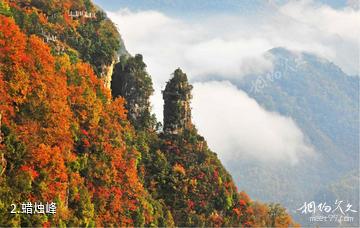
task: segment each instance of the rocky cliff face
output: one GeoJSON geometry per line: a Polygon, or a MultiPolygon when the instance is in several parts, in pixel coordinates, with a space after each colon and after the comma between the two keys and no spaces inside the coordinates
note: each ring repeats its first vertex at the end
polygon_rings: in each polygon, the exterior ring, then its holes
{"type": "Polygon", "coordinates": [[[114,72],[112,75],[112,80],[111,85],[112,95],[114,98],[119,97],[125,98],[126,102],[126,108],[128,111],[128,118],[133,125],[134,125],[136,129],[145,129],[149,128],[152,124],[152,119],[150,112],[150,97],[153,93],[152,82],[150,75],[146,71],[146,65],[143,61],[142,55],[138,54],[134,57],[130,56],[123,56],[120,58],[120,62],[115,65],[114,72]]]}
{"type": "Polygon", "coordinates": [[[116,64],[120,62],[122,55],[122,63],[120,64],[124,64],[124,63],[127,59],[131,57],[131,56],[128,52],[125,46],[123,39],[119,35],[120,46],[119,50],[117,52],[114,56],[111,64],[109,65],[103,65],[102,68],[101,77],[103,78],[104,84],[106,88],[111,89],[111,85],[112,79],[116,65],[116,64]]]}
{"type": "Polygon", "coordinates": [[[177,134],[181,132],[186,128],[191,128],[192,124],[191,119],[191,111],[190,104],[192,85],[188,83],[187,75],[180,69],[175,70],[173,78],[168,82],[164,91],[163,90],[164,108],[164,133],[177,134]]]}
{"type": "Polygon", "coordinates": [[[114,59],[111,64],[112,65],[104,66],[102,67],[103,71],[102,69],[101,77],[103,78],[104,84],[106,88],[111,89],[111,85],[112,77],[115,65],[118,61],[117,59],[114,59]]]}

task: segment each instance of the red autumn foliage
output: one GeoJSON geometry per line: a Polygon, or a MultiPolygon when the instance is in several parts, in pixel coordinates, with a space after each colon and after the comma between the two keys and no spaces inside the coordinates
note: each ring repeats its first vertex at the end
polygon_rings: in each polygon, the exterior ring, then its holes
{"type": "Polygon", "coordinates": [[[29,173],[32,178],[33,179],[37,178],[39,176],[38,172],[37,172],[32,168],[28,166],[24,165],[19,168],[20,171],[29,173]]]}
{"type": "MultiPolygon", "coordinates": [[[[39,38],[35,36],[28,37],[21,32],[13,19],[0,15],[0,91],[2,95],[0,99],[0,109],[3,114],[3,123],[8,125],[26,147],[26,156],[22,161],[25,165],[21,166],[20,171],[31,174],[33,184],[37,189],[33,191],[31,199],[49,202],[58,199],[62,205],[68,205],[69,200],[80,202],[81,196],[78,192],[79,188],[87,189],[92,204],[96,206],[95,222],[98,226],[119,225],[119,220],[123,226],[134,225],[131,216],[137,209],[139,205],[139,198],[145,191],[138,178],[136,160],[139,153],[125,143],[125,136],[134,134],[127,120],[127,115],[124,106],[124,100],[120,98],[112,101],[109,91],[103,86],[103,82],[97,78],[90,65],[81,62],[71,64],[68,56],[54,57],[50,52],[50,48],[39,38]],[[82,137],[83,144],[94,149],[86,152],[87,168],[81,173],[71,168],[70,164],[76,164],[81,158],[75,146],[78,137],[82,137]]],[[[55,223],[60,219],[66,220],[73,209],[69,207],[61,208],[52,221],[43,223],[44,227],[55,223]]]]}

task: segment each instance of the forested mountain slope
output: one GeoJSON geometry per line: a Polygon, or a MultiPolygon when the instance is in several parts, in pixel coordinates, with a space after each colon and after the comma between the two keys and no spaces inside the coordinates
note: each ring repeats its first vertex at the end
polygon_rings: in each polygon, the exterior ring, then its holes
{"type": "Polygon", "coordinates": [[[207,147],[205,139],[199,135],[191,120],[190,102],[192,86],[188,82],[186,74],[179,69],[175,71],[164,92],[164,131],[159,131],[159,123],[150,113],[149,97],[152,92],[151,78],[147,73],[141,55],[119,57],[119,53],[125,52],[120,36],[112,23],[101,10],[93,6],[91,1],[30,0],[26,1],[0,0],[0,158],[0,226],[206,226],[289,226],[295,224],[284,208],[277,204],[267,205],[252,201],[244,192],[238,192],[232,179],[213,152],[207,147]],[[56,213],[23,213],[21,204],[56,203],[56,213]],[[110,75],[113,79],[110,92],[110,75]],[[11,214],[13,203],[16,207],[11,214]]]}

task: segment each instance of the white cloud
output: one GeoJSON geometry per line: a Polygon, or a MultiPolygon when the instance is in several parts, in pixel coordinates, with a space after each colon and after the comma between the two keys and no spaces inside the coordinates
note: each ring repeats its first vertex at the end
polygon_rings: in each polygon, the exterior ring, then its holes
{"type": "Polygon", "coordinates": [[[195,83],[193,93],[193,119],[200,132],[208,141],[210,147],[219,154],[220,159],[225,162],[238,159],[242,157],[253,158],[266,162],[286,161],[295,164],[304,156],[313,154],[312,148],[305,143],[304,136],[292,119],[284,117],[276,113],[266,112],[257,102],[242,91],[239,90],[229,82],[214,82],[195,83]]]}
{"type": "Polygon", "coordinates": [[[149,71],[154,74],[154,79],[163,84],[171,71],[180,65],[192,77],[201,77],[218,74],[224,78],[238,77],[251,71],[260,72],[271,68],[271,63],[263,57],[263,53],[274,47],[282,46],[293,50],[313,52],[334,62],[350,75],[358,73],[360,22],[360,11],[349,7],[337,10],[324,5],[315,4],[312,0],[304,1],[292,1],[278,8],[269,7],[268,11],[263,12],[259,15],[248,16],[228,15],[214,15],[204,18],[194,19],[175,19],[156,11],[146,11],[132,12],[126,9],[115,12],[108,12],[109,17],[118,24],[121,33],[126,43],[127,49],[132,53],[142,53],[149,67],[149,71]]]}
{"type": "MultiPolygon", "coordinates": [[[[358,62],[359,64],[360,26],[360,11],[354,7],[344,7],[346,8],[336,10],[326,5],[316,5],[313,1],[308,0],[304,1],[293,1],[285,5],[279,9],[280,13],[302,25],[304,27],[308,28],[308,32],[306,32],[296,39],[293,40],[301,40],[301,37],[307,37],[306,42],[298,47],[294,46],[289,47],[294,49],[312,51],[332,61],[343,69],[347,74],[359,74],[358,62]],[[315,44],[323,50],[311,48],[311,43],[315,44]]],[[[296,27],[294,27],[299,31],[304,31],[296,27]]]]}
{"type": "MultiPolygon", "coordinates": [[[[161,13],[154,11],[143,11],[134,13],[127,10],[122,10],[116,13],[108,12],[109,17],[118,24],[120,32],[124,39],[128,50],[132,53],[142,53],[150,71],[156,84],[164,84],[168,79],[171,73],[179,66],[185,70],[192,79],[196,78],[205,77],[209,75],[220,75],[224,77],[237,77],[253,71],[260,72],[271,69],[272,65],[270,60],[266,59],[262,54],[273,46],[264,38],[229,37],[230,31],[223,32],[210,28],[215,28],[215,22],[210,18],[203,21],[194,23],[171,18],[161,13]]],[[[231,20],[226,15],[223,20],[231,20]]]]}
{"type": "Polygon", "coordinates": [[[312,1],[306,0],[308,1],[292,1],[285,5],[280,8],[280,12],[289,17],[297,21],[305,24],[309,26],[309,27],[313,27],[328,34],[338,35],[345,39],[351,40],[355,40],[359,38],[360,30],[360,18],[359,11],[357,11],[352,8],[348,7],[338,10],[326,5],[320,5],[316,6],[312,1]]]}
{"type": "Polygon", "coordinates": [[[271,70],[272,66],[271,61],[263,56],[263,50],[269,49],[269,44],[264,39],[251,39],[249,40],[240,38],[236,40],[228,40],[217,38],[193,45],[184,53],[185,60],[190,71],[198,79],[201,77],[205,77],[209,75],[219,75],[223,77],[237,77],[251,73],[261,73],[267,70],[271,70]],[[193,61],[196,59],[200,61],[193,61]]]}

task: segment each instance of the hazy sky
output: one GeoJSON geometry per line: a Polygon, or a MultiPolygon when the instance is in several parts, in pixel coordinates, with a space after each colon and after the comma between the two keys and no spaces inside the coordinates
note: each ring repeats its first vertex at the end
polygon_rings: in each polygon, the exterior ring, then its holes
{"type": "Polygon", "coordinates": [[[314,153],[311,146],[305,143],[304,135],[291,118],[269,112],[263,108],[253,99],[230,83],[229,79],[240,78],[246,74],[272,70],[272,60],[264,55],[269,49],[280,46],[296,51],[307,51],[328,59],[338,65],[348,74],[359,74],[359,56],[360,11],[346,5],[347,1],[316,1],[307,0],[299,1],[221,0],[207,1],[203,0],[191,1],[170,0],[122,1],[96,0],[95,2],[106,9],[108,16],[116,23],[125,42],[126,47],[131,54],[141,53],[153,79],[156,92],[152,100],[158,119],[162,120],[162,105],[161,90],[173,71],[178,67],[182,68],[194,84],[193,119],[201,134],[206,137],[211,148],[215,150],[224,162],[239,155],[247,155],[255,159],[271,162],[292,161],[295,165],[300,155],[314,153]],[[216,75],[217,81],[211,79],[216,75]]]}
{"type": "MultiPolygon", "coordinates": [[[[177,6],[185,4],[187,5],[187,10],[192,10],[201,8],[204,8],[204,2],[207,2],[207,11],[210,8],[215,8],[216,4],[211,4],[211,2],[221,2],[223,6],[221,7],[218,6],[217,9],[221,8],[223,9],[235,5],[243,5],[244,3],[251,2],[270,1],[268,0],[211,0],[213,1],[203,0],[115,0],[94,0],[95,3],[99,5],[104,9],[108,11],[112,11],[120,9],[125,7],[129,8],[133,10],[169,10],[170,6],[176,5],[178,9],[174,8],[172,11],[178,11],[182,9],[177,6]]],[[[343,0],[318,0],[317,2],[331,6],[331,7],[339,9],[344,7],[353,1],[343,0]]],[[[289,1],[287,0],[272,0],[272,2],[279,4],[283,4],[289,1]]]]}

